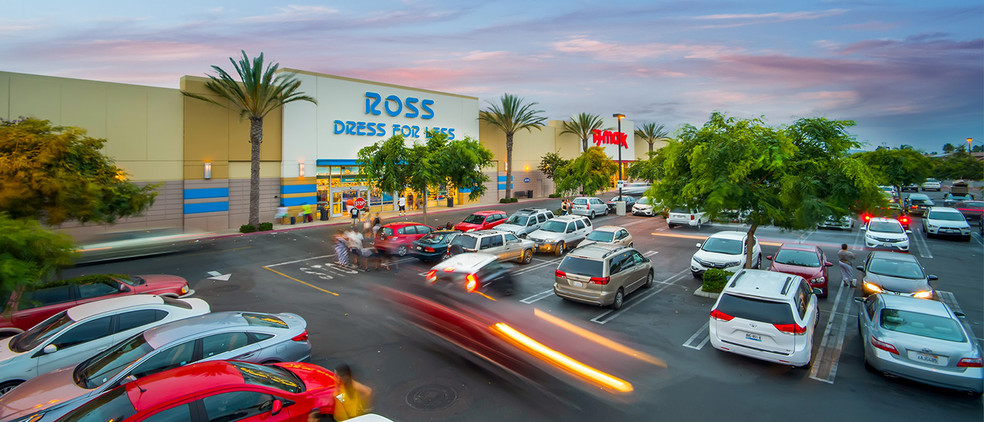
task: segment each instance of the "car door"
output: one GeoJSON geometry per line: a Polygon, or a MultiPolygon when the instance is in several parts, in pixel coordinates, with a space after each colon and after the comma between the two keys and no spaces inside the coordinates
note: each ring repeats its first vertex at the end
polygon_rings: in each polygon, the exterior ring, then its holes
{"type": "Polygon", "coordinates": [[[583,219],[579,219],[574,221],[576,229],[576,242],[579,243],[584,240],[588,233],[586,221],[589,219],[585,218],[583,219]]]}
{"type": "Polygon", "coordinates": [[[520,239],[511,233],[503,234],[503,238],[505,243],[506,256],[502,259],[518,259],[522,255],[524,251],[522,247],[522,243],[520,239]]]}
{"type": "MultiPolygon", "coordinates": [[[[203,397],[201,401],[209,422],[245,421],[249,422],[258,421],[273,422],[290,421],[290,412],[287,408],[273,416],[270,412],[273,401],[277,398],[269,394],[256,391],[241,390],[239,391],[228,391],[203,397]]],[[[245,386],[241,388],[249,388],[245,386]]]]}
{"type": "Polygon", "coordinates": [[[245,332],[229,332],[210,335],[202,338],[202,360],[215,359],[233,359],[251,361],[257,354],[252,350],[256,348],[251,346],[250,335],[245,332]]]}
{"type": "Polygon", "coordinates": [[[488,239],[490,246],[488,251],[482,251],[484,252],[495,255],[501,260],[509,259],[509,252],[505,243],[503,239],[503,235],[497,233],[483,238],[483,242],[488,239]]]}
{"type": "Polygon", "coordinates": [[[74,365],[106,349],[113,344],[113,331],[114,315],[108,315],[78,323],[51,339],[44,347],[55,345],[55,350],[49,354],[40,349],[34,356],[36,363],[34,376],[45,373],[68,366],[74,365]]]}
{"type": "MultiPolygon", "coordinates": [[[[200,341],[195,339],[190,339],[186,341],[152,352],[152,354],[146,357],[135,367],[127,374],[139,378],[156,373],[188,364],[200,360],[200,352],[196,354],[196,348],[200,347],[200,341]]],[[[125,374],[119,374],[118,377],[125,374]]]]}
{"type": "Polygon", "coordinates": [[[198,404],[193,402],[191,403],[182,403],[165,409],[157,410],[152,414],[145,417],[139,420],[141,422],[184,422],[196,420],[192,416],[192,405],[196,405],[198,404]]]}

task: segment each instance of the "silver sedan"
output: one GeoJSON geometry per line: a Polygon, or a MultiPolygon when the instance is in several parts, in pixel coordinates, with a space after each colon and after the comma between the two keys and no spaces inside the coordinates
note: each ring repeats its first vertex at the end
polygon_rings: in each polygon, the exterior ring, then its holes
{"type": "Polygon", "coordinates": [[[855,298],[860,303],[859,318],[859,330],[863,341],[865,363],[880,372],[910,379],[928,384],[981,394],[984,389],[984,374],[981,351],[973,337],[969,336],[958,318],[963,315],[955,313],[942,302],[888,294],[874,294],[865,299],[855,298]]]}
{"type": "Polygon", "coordinates": [[[125,340],[94,357],[77,365],[50,372],[25,382],[0,398],[0,420],[29,420],[33,422],[53,421],[75,408],[117,386],[147,375],[199,361],[231,359],[260,363],[301,361],[309,358],[311,349],[306,330],[306,321],[297,315],[288,313],[273,314],[242,312],[219,312],[177,321],[159,326],[125,340]]]}

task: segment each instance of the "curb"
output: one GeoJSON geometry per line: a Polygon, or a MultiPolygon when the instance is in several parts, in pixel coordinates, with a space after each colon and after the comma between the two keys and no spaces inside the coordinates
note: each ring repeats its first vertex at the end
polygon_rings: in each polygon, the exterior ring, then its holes
{"type": "Polygon", "coordinates": [[[706,298],[717,299],[720,295],[720,293],[718,293],[704,292],[701,287],[698,287],[693,293],[694,296],[702,297],[706,298]]]}

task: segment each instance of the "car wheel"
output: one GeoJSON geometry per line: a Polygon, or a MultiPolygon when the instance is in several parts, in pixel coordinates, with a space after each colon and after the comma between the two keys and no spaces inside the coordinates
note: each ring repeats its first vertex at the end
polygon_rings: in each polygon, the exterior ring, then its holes
{"type": "Polygon", "coordinates": [[[0,385],[0,396],[4,395],[9,392],[14,388],[22,383],[22,381],[10,381],[0,385]]]}
{"type": "Polygon", "coordinates": [[[616,293],[615,297],[612,304],[610,306],[612,309],[617,310],[621,308],[623,304],[624,300],[624,292],[622,288],[619,288],[616,293]]]}
{"type": "Polygon", "coordinates": [[[672,229],[676,226],[673,224],[669,224],[666,226],[670,229],[672,229]]]}
{"type": "Polygon", "coordinates": [[[520,262],[524,264],[528,264],[531,263],[533,255],[533,251],[532,249],[528,249],[523,252],[523,253],[521,257],[520,262]]]}
{"type": "Polygon", "coordinates": [[[647,276],[646,282],[644,286],[647,288],[651,288],[653,286],[654,282],[654,275],[653,271],[650,271],[647,276]]]}
{"type": "Polygon", "coordinates": [[[556,255],[559,256],[563,254],[565,246],[565,243],[562,241],[557,244],[557,246],[555,252],[556,255]]]}
{"type": "Polygon", "coordinates": [[[405,245],[400,245],[397,250],[397,252],[398,256],[402,257],[406,255],[408,251],[408,247],[405,245]]]}
{"type": "Polygon", "coordinates": [[[596,215],[594,211],[591,211],[589,216],[591,220],[592,219],[595,219],[596,215]]]}

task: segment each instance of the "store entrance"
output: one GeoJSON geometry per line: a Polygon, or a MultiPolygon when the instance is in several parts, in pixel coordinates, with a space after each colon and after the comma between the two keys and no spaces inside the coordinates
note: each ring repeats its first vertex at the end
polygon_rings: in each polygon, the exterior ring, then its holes
{"type": "Polygon", "coordinates": [[[365,186],[347,186],[343,187],[331,188],[331,192],[329,204],[330,208],[330,215],[333,217],[344,216],[348,216],[350,206],[355,198],[360,198],[369,199],[369,188],[365,186]]]}

